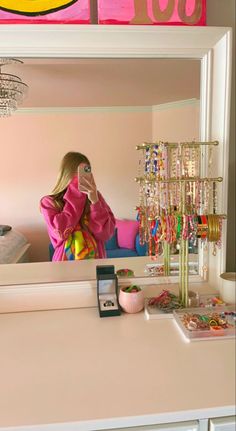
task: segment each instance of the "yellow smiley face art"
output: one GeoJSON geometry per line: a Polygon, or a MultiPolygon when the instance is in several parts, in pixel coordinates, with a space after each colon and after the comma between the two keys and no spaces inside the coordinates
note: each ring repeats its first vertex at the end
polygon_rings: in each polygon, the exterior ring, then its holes
{"type": "Polygon", "coordinates": [[[71,5],[77,2],[79,0],[20,0],[22,1],[16,0],[0,0],[0,9],[5,11],[23,15],[30,16],[35,16],[47,14],[66,8],[71,5]]]}

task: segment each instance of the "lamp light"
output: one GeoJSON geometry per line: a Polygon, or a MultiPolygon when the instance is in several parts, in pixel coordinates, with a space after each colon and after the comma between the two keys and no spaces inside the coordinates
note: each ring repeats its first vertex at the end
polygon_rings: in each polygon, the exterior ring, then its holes
{"type": "Polygon", "coordinates": [[[7,73],[3,73],[2,70],[3,67],[11,64],[23,64],[23,61],[13,58],[0,58],[0,117],[6,117],[11,115],[18,107],[22,103],[25,96],[27,92],[28,87],[21,79],[21,78],[15,75],[7,73]]]}

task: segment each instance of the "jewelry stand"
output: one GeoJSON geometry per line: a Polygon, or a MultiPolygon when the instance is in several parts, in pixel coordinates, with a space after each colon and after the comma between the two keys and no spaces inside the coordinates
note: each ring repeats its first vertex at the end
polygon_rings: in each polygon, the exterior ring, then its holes
{"type": "Polygon", "coordinates": [[[213,147],[218,145],[218,141],[212,142],[189,142],[171,143],[167,142],[151,143],[145,143],[135,148],[142,151],[142,156],[139,162],[139,176],[135,179],[140,185],[140,198],[138,212],[140,240],[141,244],[148,243],[149,255],[157,259],[162,253],[164,257],[164,275],[170,275],[170,248],[172,244],[178,243],[179,251],[179,299],[184,307],[188,307],[189,303],[188,287],[189,267],[189,244],[190,240],[197,246],[198,239],[214,243],[213,255],[216,251],[216,246],[221,246],[221,232],[222,220],[225,216],[217,214],[217,184],[223,181],[222,177],[214,178],[210,176],[204,178],[201,176],[202,154],[202,146],[208,146],[208,176],[211,172],[213,147]]]}

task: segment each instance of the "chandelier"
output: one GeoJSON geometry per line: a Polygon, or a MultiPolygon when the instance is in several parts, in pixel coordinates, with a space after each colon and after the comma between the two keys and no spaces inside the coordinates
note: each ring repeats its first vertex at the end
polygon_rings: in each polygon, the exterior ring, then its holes
{"type": "Polygon", "coordinates": [[[0,58],[0,117],[6,117],[11,115],[18,107],[22,102],[26,94],[28,87],[21,79],[21,78],[15,75],[7,73],[2,73],[2,67],[13,64],[20,64],[24,63],[21,60],[13,58],[0,58]]]}

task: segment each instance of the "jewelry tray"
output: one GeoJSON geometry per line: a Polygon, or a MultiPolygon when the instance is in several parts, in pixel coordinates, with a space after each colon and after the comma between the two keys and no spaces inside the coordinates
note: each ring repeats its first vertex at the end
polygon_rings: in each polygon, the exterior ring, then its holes
{"type": "Polygon", "coordinates": [[[176,310],[173,311],[173,316],[176,323],[185,337],[188,341],[209,340],[233,338],[235,337],[236,331],[235,305],[228,305],[228,306],[217,308],[188,308],[176,310]],[[227,328],[217,329],[218,330],[210,329],[196,329],[192,330],[188,329],[184,322],[184,318],[186,314],[191,315],[195,314],[206,317],[206,316],[210,317],[213,313],[217,313],[219,315],[225,315],[225,318],[231,326],[227,328]],[[234,313],[234,316],[229,314],[226,313],[234,313]]]}
{"type": "Polygon", "coordinates": [[[147,320],[151,319],[155,319],[172,318],[173,320],[173,309],[172,311],[167,313],[160,309],[156,307],[149,306],[148,303],[151,298],[146,298],[145,301],[144,313],[145,317],[147,320]]]}

